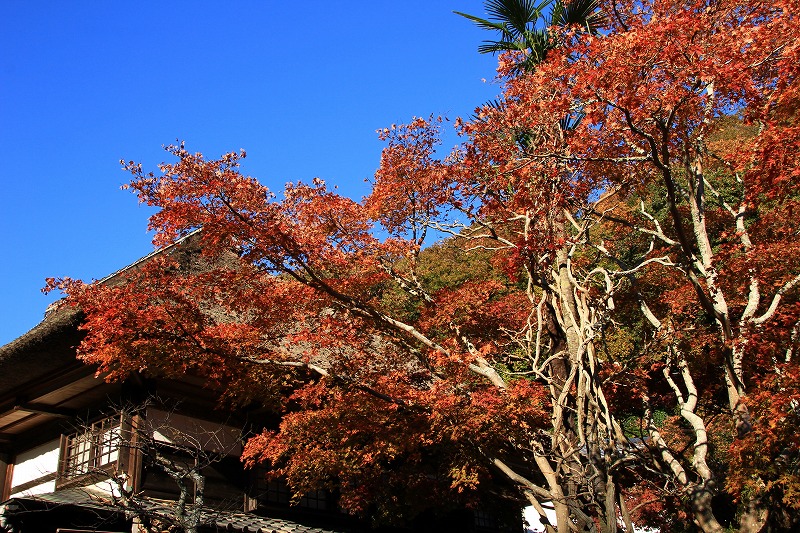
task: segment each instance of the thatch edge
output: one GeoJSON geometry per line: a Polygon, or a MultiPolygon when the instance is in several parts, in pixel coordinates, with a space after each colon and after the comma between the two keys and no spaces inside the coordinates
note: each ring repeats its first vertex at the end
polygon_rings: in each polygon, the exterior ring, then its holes
{"type": "MultiPolygon", "coordinates": [[[[49,307],[44,319],[31,329],[17,338],[0,347],[0,364],[12,359],[17,355],[37,349],[43,346],[47,339],[59,333],[76,329],[81,324],[83,317],[80,309],[63,304],[63,302],[57,301],[49,307]]],[[[118,277],[127,271],[131,270],[157,256],[167,252],[173,248],[180,245],[200,233],[201,229],[197,229],[167,246],[156,250],[138,259],[126,266],[100,279],[97,283],[111,283],[118,277]]]]}
{"type": "Polygon", "coordinates": [[[76,307],[66,305],[49,313],[44,320],[27,332],[15,339],[0,348],[0,363],[4,363],[20,355],[43,348],[48,339],[62,332],[75,331],[82,321],[82,312],[76,307]]]}

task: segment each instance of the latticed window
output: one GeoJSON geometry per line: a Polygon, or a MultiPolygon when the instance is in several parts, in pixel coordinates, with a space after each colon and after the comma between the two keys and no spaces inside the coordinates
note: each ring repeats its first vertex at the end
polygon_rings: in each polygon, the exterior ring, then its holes
{"type": "Polygon", "coordinates": [[[474,523],[476,527],[483,529],[490,529],[494,530],[498,528],[498,524],[495,516],[489,513],[479,510],[474,510],[474,523]]]}
{"type": "Polygon", "coordinates": [[[61,474],[63,478],[72,478],[90,473],[104,466],[114,463],[118,458],[120,439],[121,418],[117,416],[107,418],[91,424],[86,431],[64,437],[63,451],[61,465],[61,474]]]}
{"type": "Polygon", "coordinates": [[[329,506],[328,499],[328,493],[324,490],[316,490],[302,496],[298,504],[301,507],[320,511],[324,510],[328,510],[329,506]]]}
{"type": "MultiPolygon", "coordinates": [[[[255,494],[252,496],[263,505],[290,506],[291,493],[284,479],[268,479],[266,475],[266,470],[262,467],[256,468],[255,479],[255,494]]],[[[332,504],[330,494],[325,490],[312,491],[302,496],[296,504],[297,507],[319,511],[326,511],[335,510],[336,506],[332,504]]]]}
{"type": "Polygon", "coordinates": [[[265,489],[262,493],[265,501],[271,503],[282,505],[288,505],[290,502],[290,492],[286,483],[282,480],[271,480],[266,482],[265,489]]]}
{"type": "Polygon", "coordinates": [[[266,474],[266,470],[262,467],[256,468],[255,481],[255,492],[253,496],[262,503],[283,506],[289,506],[291,495],[288,487],[286,483],[283,479],[267,479],[266,474]]]}

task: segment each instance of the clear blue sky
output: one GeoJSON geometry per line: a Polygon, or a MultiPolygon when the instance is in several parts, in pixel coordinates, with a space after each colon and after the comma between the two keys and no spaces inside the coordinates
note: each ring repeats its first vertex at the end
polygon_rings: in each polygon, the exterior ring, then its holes
{"type": "MultiPolygon", "coordinates": [[[[0,345],[7,343],[37,324],[52,297],[40,294],[46,276],[100,278],[153,250],[146,229],[148,212],[131,193],[119,190],[128,177],[119,167],[119,159],[140,161],[149,170],[168,158],[161,146],[183,138],[189,149],[213,156],[243,147],[248,153],[243,170],[279,192],[286,182],[321,177],[355,199],[366,194],[364,181],[376,170],[381,147],[374,130],[431,113],[454,117],[470,115],[475,107],[500,92],[494,78],[495,58],[478,55],[475,48],[488,35],[451,11],[484,14],[482,0],[322,1],[289,2],[274,0],[240,2],[182,1],[168,2],[0,1],[0,182],[2,186],[0,287],[0,345]]],[[[459,141],[452,135],[445,140],[450,147],[459,141]]]]}

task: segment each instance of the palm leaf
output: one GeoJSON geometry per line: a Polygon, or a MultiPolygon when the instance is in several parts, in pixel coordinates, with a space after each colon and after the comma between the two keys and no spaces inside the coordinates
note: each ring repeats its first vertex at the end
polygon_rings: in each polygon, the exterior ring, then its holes
{"type": "Polygon", "coordinates": [[[597,29],[604,23],[604,17],[599,8],[598,0],[573,0],[566,5],[563,0],[557,0],[553,7],[551,14],[551,24],[557,26],[564,27],[572,25],[578,25],[585,28],[592,33],[596,33],[597,29]]]}
{"type": "Polygon", "coordinates": [[[515,38],[521,35],[528,29],[528,25],[531,21],[531,12],[532,4],[531,0],[487,0],[485,5],[486,10],[490,17],[496,20],[502,21],[515,38]]]}
{"type": "Polygon", "coordinates": [[[472,21],[479,27],[483,29],[504,32],[506,32],[506,29],[504,25],[496,22],[492,22],[488,20],[472,15],[467,14],[459,11],[454,11],[454,13],[467,19],[472,21]]]}
{"type": "Polygon", "coordinates": [[[544,61],[544,60],[547,53],[552,47],[548,32],[542,28],[526,35],[526,46],[529,52],[526,62],[530,63],[533,67],[544,61]]]}
{"type": "Polygon", "coordinates": [[[525,57],[516,65],[515,72],[529,72],[545,60],[547,54],[554,46],[547,29],[550,25],[564,27],[577,24],[594,34],[605,20],[598,8],[598,0],[564,0],[540,0],[539,5],[535,4],[535,0],[486,0],[484,4],[488,18],[483,18],[456,11],[455,13],[470,20],[483,29],[500,32],[500,39],[495,41],[486,40],[478,48],[479,53],[492,54],[515,50],[526,52],[525,57]],[[544,18],[543,11],[550,6],[549,18],[544,18]]]}
{"type": "Polygon", "coordinates": [[[480,45],[478,47],[478,52],[482,54],[493,54],[523,49],[518,43],[506,41],[485,41],[480,45]]]}
{"type": "Polygon", "coordinates": [[[486,10],[490,17],[510,26],[517,35],[521,35],[530,30],[542,19],[542,13],[545,7],[550,4],[553,0],[543,0],[539,5],[535,5],[534,0],[487,0],[485,4],[486,10]]]}
{"type": "MultiPolygon", "coordinates": [[[[499,112],[503,112],[506,107],[506,102],[499,100],[495,99],[487,102],[482,106],[485,110],[487,108],[499,112]]],[[[472,113],[472,120],[477,122],[486,120],[486,118],[481,116],[477,113],[472,113]]]]}
{"type": "Polygon", "coordinates": [[[560,119],[559,122],[560,126],[563,131],[571,131],[577,128],[582,121],[585,116],[585,113],[579,111],[579,112],[572,113],[560,119]]]}

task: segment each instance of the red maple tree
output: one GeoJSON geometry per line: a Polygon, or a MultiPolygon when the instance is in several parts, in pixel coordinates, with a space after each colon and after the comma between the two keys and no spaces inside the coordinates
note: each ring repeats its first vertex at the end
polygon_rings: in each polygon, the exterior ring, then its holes
{"type": "Polygon", "coordinates": [[[674,529],[685,518],[704,531],[788,529],[798,524],[798,375],[800,244],[797,229],[800,129],[797,124],[799,51],[797,1],[602,1],[602,27],[589,31],[565,23],[545,31],[549,45],[534,67],[518,68],[526,52],[501,56],[502,99],[456,125],[468,140],[445,161],[434,156],[441,119],[419,119],[378,132],[387,143],[370,195],[359,202],[338,195],[320,182],[288,185],[281,198],[239,171],[240,153],[210,161],[177,145],[168,149],[178,162],[162,165],[157,175],[128,162],[139,199],[160,209],[149,221],[161,246],[199,229],[204,268],[180,269],[169,259],[154,260],[129,273],[126,283],[112,286],[53,279],[85,313],[87,334],[78,354],[112,379],[137,370],[162,374],[199,373],[223,385],[234,401],[270,401],[285,412],[281,426],[249,441],[246,459],[271,464],[300,493],[322,485],[339,489],[345,509],[361,513],[374,501],[414,503],[451,492],[470,494],[491,476],[504,475],[538,511],[551,504],[558,518],[548,531],[617,531],[620,519],[628,531],[634,519],[674,529]],[[449,235],[448,243],[427,249],[430,238],[449,235]]]}

